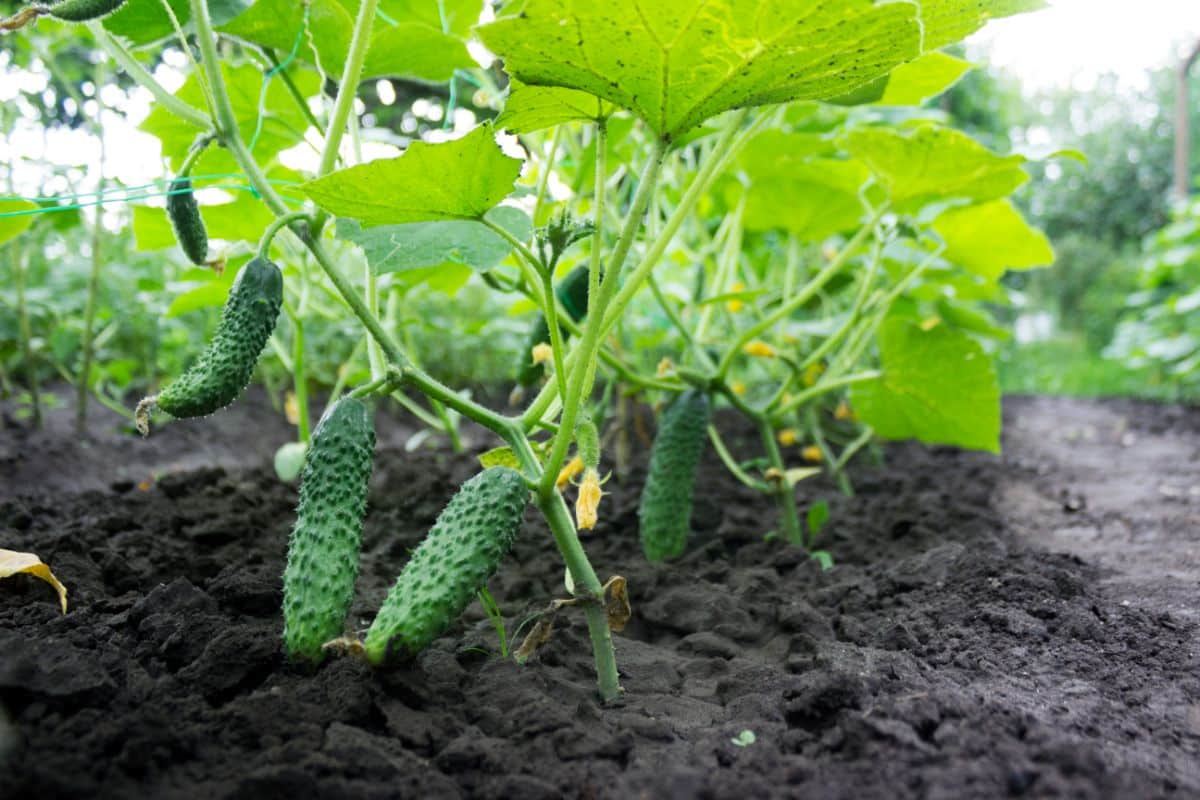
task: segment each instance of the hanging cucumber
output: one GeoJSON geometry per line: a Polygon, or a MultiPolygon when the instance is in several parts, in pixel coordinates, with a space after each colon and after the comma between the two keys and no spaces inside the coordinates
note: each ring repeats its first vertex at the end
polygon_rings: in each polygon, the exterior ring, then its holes
{"type": "Polygon", "coordinates": [[[494,572],[509,549],[519,529],[530,493],[522,476],[514,470],[499,467],[486,470],[464,483],[442,512],[424,540],[414,553],[385,600],[366,636],[365,651],[369,662],[379,664],[393,656],[416,655],[449,627],[462,613],[494,572]]]}
{"type": "Polygon", "coordinates": [[[706,394],[693,389],[682,394],[662,415],[652,451],[650,466],[639,507],[640,535],[645,556],[649,561],[657,562],[680,555],[685,548],[689,535],[695,477],[706,440],[711,407],[706,394]]]}
{"type": "MultiPolygon", "coordinates": [[[[577,323],[586,317],[589,303],[589,267],[581,264],[572,269],[555,290],[555,294],[573,320],[577,323]]],[[[523,345],[517,373],[517,384],[524,387],[532,386],[544,375],[544,366],[540,363],[534,362],[531,355],[535,346],[550,342],[550,330],[545,316],[539,313],[523,345]]]]}
{"type": "Polygon", "coordinates": [[[54,18],[64,21],[73,22],[83,22],[95,20],[114,12],[124,4],[125,0],[63,0],[47,7],[47,13],[54,18]]]}
{"type": "Polygon", "coordinates": [[[342,635],[359,568],[359,552],[376,434],[367,408],[359,399],[342,398],[331,407],[317,425],[304,461],[296,521],[290,537],[287,564],[283,577],[284,643],[289,658],[320,662],[324,657],[322,645],[342,635]]]}
{"type": "Polygon", "coordinates": [[[199,207],[192,190],[192,185],[189,177],[182,176],[174,179],[170,184],[167,199],[167,213],[178,242],[190,261],[197,266],[205,266],[208,262],[208,236],[201,216],[199,207]]]}
{"type": "Polygon", "coordinates": [[[144,436],[148,433],[150,409],[156,407],[177,418],[190,418],[210,414],[232,403],[247,386],[258,359],[275,325],[282,303],[282,274],[273,263],[263,258],[254,258],[243,268],[232,287],[216,332],[209,345],[192,366],[156,396],[145,398],[137,407],[137,425],[144,436]]]}

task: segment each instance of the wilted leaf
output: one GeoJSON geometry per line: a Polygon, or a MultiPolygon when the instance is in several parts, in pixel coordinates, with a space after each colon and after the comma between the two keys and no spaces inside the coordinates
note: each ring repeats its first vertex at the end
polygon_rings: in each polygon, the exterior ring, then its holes
{"type": "Polygon", "coordinates": [[[0,579],[6,578],[19,574],[27,574],[43,580],[52,586],[59,596],[62,612],[67,614],[67,589],[38,557],[33,554],[0,549],[0,579]]]}

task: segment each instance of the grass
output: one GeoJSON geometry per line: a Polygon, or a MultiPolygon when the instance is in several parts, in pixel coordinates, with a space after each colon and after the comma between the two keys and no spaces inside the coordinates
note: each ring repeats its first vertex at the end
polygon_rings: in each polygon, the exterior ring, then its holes
{"type": "Polygon", "coordinates": [[[1004,394],[1031,394],[1094,397],[1118,396],[1170,401],[1196,399],[1196,394],[1179,383],[1167,381],[1154,369],[1133,369],[1117,361],[1106,359],[1088,348],[1082,337],[1065,335],[1048,340],[1012,346],[998,354],[998,370],[1001,389],[1004,394]]]}

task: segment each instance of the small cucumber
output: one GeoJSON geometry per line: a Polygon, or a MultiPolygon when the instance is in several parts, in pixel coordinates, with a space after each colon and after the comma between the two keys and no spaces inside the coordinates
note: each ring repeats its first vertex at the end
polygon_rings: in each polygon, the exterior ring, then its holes
{"type": "Polygon", "coordinates": [[[125,0],[63,0],[48,7],[49,15],[59,20],[71,22],[84,22],[97,19],[114,12],[124,4],[125,0]]]}
{"type": "Polygon", "coordinates": [[[711,408],[706,395],[698,390],[687,390],[662,415],[652,451],[649,471],[642,494],[639,511],[641,541],[646,558],[653,563],[681,555],[691,531],[690,524],[695,479],[707,436],[711,408]]]}
{"type": "MultiPolygon", "coordinates": [[[[586,318],[589,301],[589,269],[587,265],[578,265],[562,281],[554,292],[574,322],[578,322],[586,318]]],[[[517,375],[517,384],[526,387],[531,386],[543,376],[544,368],[543,364],[532,362],[531,353],[536,345],[550,342],[550,332],[547,319],[539,313],[523,345],[517,375]]]]}
{"type": "Polygon", "coordinates": [[[357,399],[343,397],[330,408],[315,429],[302,472],[297,518],[291,534],[286,569],[283,577],[284,643],[290,658],[319,662],[325,657],[321,645],[343,634],[358,572],[362,529],[376,436],[368,408],[357,399]]]}
{"type": "Polygon", "coordinates": [[[151,404],[178,418],[189,418],[207,415],[228,405],[236,399],[249,383],[254,367],[275,325],[282,303],[283,288],[281,272],[273,263],[265,259],[255,257],[242,269],[231,290],[215,335],[206,349],[189,369],[155,397],[148,398],[139,405],[139,419],[151,404]]]}
{"type": "Polygon", "coordinates": [[[522,476],[511,468],[499,467],[486,470],[464,483],[442,512],[424,540],[414,553],[385,600],[366,636],[365,651],[369,662],[379,664],[394,656],[415,655],[446,630],[462,613],[494,572],[509,549],[519,529],[530,493],[522,476]]]}
{"type": "Polygon", "coordinates": [[[167,199],[167,212],[178,242],[190,261],[197,266],[205,266],[208,260],[208,238],[198,204],[193,193],[190,179],[186,177],[178,177],[171,182],[167,199]]]}

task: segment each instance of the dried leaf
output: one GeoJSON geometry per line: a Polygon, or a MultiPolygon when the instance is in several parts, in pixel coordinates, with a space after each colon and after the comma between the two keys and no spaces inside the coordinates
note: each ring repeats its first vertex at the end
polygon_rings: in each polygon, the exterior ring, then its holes
{"type": "Polygon", "coordinates": [[[37,556],[32,554],[0,549],[0,579],[19,574],[27,574],[38,578],[50,584],[58,594],[63,614],[67,613],[67,589],[54,575],[49,568],[37,556]]]}
{"type": "Polygon", "coordinates": [[[605,591],[604,604],[610,627],[613,632],[619,632],[623,631],[632,615],[632,611],[627,588],[627,580],[620,576],[613,576],[604,587],[605,591]]]}

